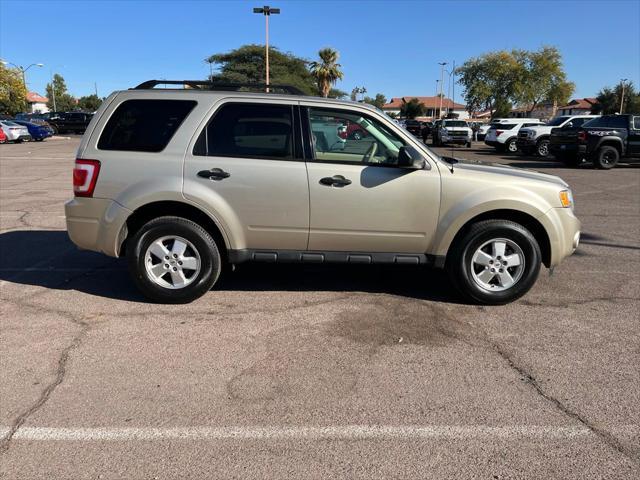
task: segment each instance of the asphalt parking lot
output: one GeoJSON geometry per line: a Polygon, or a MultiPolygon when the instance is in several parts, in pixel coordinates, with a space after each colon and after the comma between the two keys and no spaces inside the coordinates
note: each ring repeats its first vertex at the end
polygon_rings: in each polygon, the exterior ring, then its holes
{"type": "Polygon", "coordinates": [[[531,292],[516,303],[498,308],[462,305],[440,272],[411,269],[335,266],[242,266],[227,276],[219,289],[186,306],[147,304],[131,284],[123,261],[75,249],[65,234],[63,203],[71,194],[71,171],[78,137],[30,144],[0,145],[0,293],[2,303],[0,393],[0,479],[324,478],[640,478],[640,168],[622,166],[610,171],[559,168],[558,164],[529,157],[498,155],[481,144],[455,150],[454,155],[509,164],[559,175],[572,185],[584,233],[581,248],[550,275],[545,269],[531,292]]]}

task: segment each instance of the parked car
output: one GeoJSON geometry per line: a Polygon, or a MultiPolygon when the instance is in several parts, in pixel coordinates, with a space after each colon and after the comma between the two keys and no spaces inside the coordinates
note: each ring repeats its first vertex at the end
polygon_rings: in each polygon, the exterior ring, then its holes
{"type": "Polygon", "coordinates": [[[466,145],[468,148],[471,147],[472,137],[473,134],[472,130],[465,121],[452,119],[444,119],[433,133],[433,145],[460,144],[466,145]]]}
{"type": "Polygon", "coordinates": [[[417,120],[410,119],[405,121],[405,129],[417,137],[421,137],[422,127],[422,122],[421,122],[417,120]]]}
{"type": "Polygon", "coordinates": [[[54,112],[49,115],[48,122],[51,126],[56,134],[59,133],[83,133],[86,129],[92,118],[92,114],[77,112],[66,112],[62,113],[54,112]]]}
{"type": "Polygon", "coordinates": [[[23,141],[30,141],[32,138],[28,131],[27,127],[18,124],[13,121],[7,120],[2,120],[0,123],[0,127],[4,132],[7,138],[7,141],[15,142],[19,143],[23,141]]]}
{"type": "Polygon", "coordinates": [[[7,137],[2,128],[0,128],[0,144],[3,144],[7,142],[8,141],[7,137]]]}
{"type": "Polygon", "coordinates": [[[602,169],[610,169],[616,166],[621,159],[632,162],[640,161],[640,114],[604,115],[603,116],[585,123],[577,132],[577,163],[593,162],[596,167],[602,169]]]}
{"type": "Polygon", "coordinates": [[[367,136],[368,136],[368,132],[359,125],[355,123],[349,123],[346,127],[344,134],[344,138],[346,139],[359,140],[367,136]]]}
{"type": "Polygon", "coordinates": [[[490,124],[483,124],[479,126],[477,134],[477,140],[480,141],[484,141],[485,138],[488,131],[490,127],[490,124]]]}
{"type": "Polygon", "coordinates": [[[547,157],[550,153],[550,135],[553,128],[561,128],[566,126],[568,130],[572,128],[578,129],[584,123],[599,116],[595,115],[570,115],[568,116],[559,116],[554,118],[545,125],[541,125],[521,128],[518,133],[517,141],[516,142],[518,149],[521,153],[529,155],[534,153],[540,157],[547,157]]]}
{"type": "Polygon", "coordinates": [[[340,122],[334,117],[328,115],[326,116],[317,116],[311,124],[311,128],[312,138],[315,144],[324,151],[336,151],[343,150],[345,146],[347,137],[347,127],[345,123],[340,122]]]}
{"type": "Polygon", "coordinates": [[[46,114],[32,113],[20,113],[15,115],[15,121],[23,121],[28,122],[45,127],[52,128],[46,120],[46,114]]]}
{"type": "Polygon", "coordinates": [[[490,127],[483,142],[499,151],[507,151],[514,154],[518,150],[517,143],[517,136],[520,128],[536,126],[545,124],[541,120],[529,118],[511,118],[507,119],[502,119],[491,122],[490,127]]]}
{"type": "Polygon", "coordinates": [[[580,236],[580,223],[573,213],[572,193],[567,184],[556,176],[502,166],[462,162],[436,154],[374,107],[329,99],[218,90],[210,83],[202,82],[210,89],[152,88],[164,82],[152,80],[130,90],[115,92],[103,103],[78,147],[73,176],[74,198],[65,204],[68,235],[77,246],[116,257],[125,256],[134,282],[146,296],[156,302],[185,303],[202,296],[216,284],[224,263],[237,264],[245,261],[428,265],[445,268],[459,291],[472,302],[503,304],[524,295],[535,282],[542,264],[552,268],[576,249],[580,236]],[[355,143],[363,149],[326,150],[311,138],[314,128],[331,117],[342,124],[357,123],[372,137],[355,143]]]}
{"type": "Polygon", "coordinates": [[[20,120],[14,120],[14,123],[21,125],[26,127],[33,140],[38,141],[42,141],[47,138],[53,136],[53,130],[50,126],[45,127],[34,123],[20,120]]]}

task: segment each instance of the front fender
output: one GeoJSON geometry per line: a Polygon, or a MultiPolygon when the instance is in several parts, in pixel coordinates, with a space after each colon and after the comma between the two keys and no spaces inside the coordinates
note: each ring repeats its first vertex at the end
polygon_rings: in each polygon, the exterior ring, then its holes
{"type": "MultiPolygon", "coordinates": [[[[495,188],[488,188],[478,191],[471,192],[462,198],[457,200],[450,205],[443,199],[438,231],[434,239],[432,251],[435,256],[446,256],[456,235],[469,221],[478,216],[488,212],[502,210],[511,210],[527,214],[536,219],[540,219],[552,206],[544,197],[524,188],[511,187],[506,189],[500,185],[500,198],[496,199],[495,188]]],[[[541,222],[547,231],[548,236],[553,232],[548,232],[548,222],[541,222]]]]}

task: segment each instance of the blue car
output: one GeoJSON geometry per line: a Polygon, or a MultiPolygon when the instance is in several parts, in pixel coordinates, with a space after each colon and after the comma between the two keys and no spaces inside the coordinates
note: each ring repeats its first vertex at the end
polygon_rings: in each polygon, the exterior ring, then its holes
{"type": "Polygon", "coordinates": [[[16,123],[24,126],[28,128],[29,133],[35,141],[41,141],[53,135],[53,131],[50,127],[38,125],[30,122],[19,120],[12,120],[16,123]]]}

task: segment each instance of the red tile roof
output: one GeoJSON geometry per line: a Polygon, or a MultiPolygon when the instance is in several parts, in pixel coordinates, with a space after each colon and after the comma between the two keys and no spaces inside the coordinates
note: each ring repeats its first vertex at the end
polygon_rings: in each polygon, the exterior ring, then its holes
{"type": "Polygon", "coordinates": [[[559,109],[585,109],[590,110],[593,106],[593,105],[597,104],[597,99],[593,97],[589,97],[585,98],[579,99],[574,99],[570,101],[567,105],[559,107],[559,109]]]}
{"type": "MultiPolygon", "coordinates": [[[[407,96],[403,97],[392,98],[390,102],[384,105],[381,109],[399,109],[404,102],[408,102],[414,98],[418,99],[426,108],[440,108],[440,97],[436,96],[427,97],[421,96],[407,96]]],[[[463,110],[467,107],[465,105],[453,102],[450,98],[442,98],[442,108],[459,110],[463,110]]]]}
{"type": "Polygon", "coordinates": [[[42,96],[37,93],[33,92],[28,92],[26,96],[28,104],[29,103],[44,103],[48,102],[48,98],[42,96]]]}

